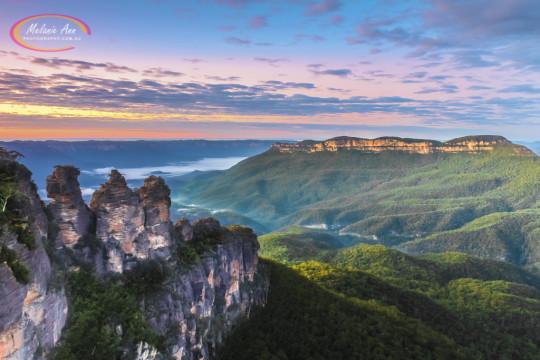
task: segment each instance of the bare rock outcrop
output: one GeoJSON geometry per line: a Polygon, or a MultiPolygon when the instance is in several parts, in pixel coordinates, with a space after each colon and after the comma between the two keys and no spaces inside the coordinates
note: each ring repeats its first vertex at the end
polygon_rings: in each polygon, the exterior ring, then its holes
{"type": "Polygon", "coordinates": [[[398,137],[382,137],[374,139],[368,139],[342,136],[322,141],[307,140],[297,143],[276,143],[272,145],[272,149],[276,149],[282,152],[307,152],[309,153],[327,151],[332,152],[343,150],[352,150],[368,152],[397,151],[402,151],[411,153],[428,154],[439,152],[446,153],[457,153],[462,152],[475,153],[485,151],[492,151],[498,148],[505,147],[515,154],[519,155],[536,156],[532,151],[523,146],[514,144],[502,136],[486,135],[479,136],[470,136],[454,139],[443,143],[438,141],[430,140],[402,138],[398,137]]]}
{"type": "Polygon", "coordinates": [[[92,215],[85,203],[82,197],[80,186],[78,180],[80,174],[80,170],[70,165],[65,166],[56,166],[53,174],[48,176],[46,180],[47,188],[47,195],[51,200],[48,207],[57,221],[60,230],[57,239],[58,245],[65,245],[72,248],[82,236],[88,233],[92,220],[92,215]]]}
{"type": "Polygon", "coordinates": [[[149,244],[148,237],[145,227],[145,212],[140,197],[129,188],[124,177],[116,170],[112,170],[108,182],[104,184],[94,193],[90,202],[90,206],[96,217],[96,235],[101,241],[104,247],[106,262],[105,260],[105,271],[121,272],[138,259],[144,259],[148,257],[149,244]]]}
{"type": "Polygon", "coordinates": [[[79,170],[71,166],[59,166],[47,180],[47,191],[52,200],[49,208],[61,231],[56,239],[47,240],[49,223],[35,185],[31,182],[29,170],[14,162],[7,164],[14,170],[23,200],[13,212],[22,219],[27,219],[29,228],[36,241],[35,246],[22,243],[15,232],[9,230],[9,225],[0,224],[0,244],[14,253],[30,270],[27,284],[15,278],[13,268],[0,262],[0,358],[14,360],[43,359],[59,339],[67,317],[67,300],[61,284],[53,282],[53,270],[44,245],[58,267],[92,261],[97,273],[120,272],[130,269],[131,265],[152,258],[162,258],[171,273],[157,291],[145,295],[140,304],[149,324],[154,330],[167,338],[167,349],[162,353],[145,343],[137,344],[136,359],[173,358],[194,360],[214,358],[216,347],[224,338],[238,319],[248,316],[254,305],[265,303],[269,284],[267,275],[259,269],[257,253],[259,246],[256,236],[250,229],[240,226],[222,227],[217,220],[210,218],[198,220],[192,224],[186,219],[180,220],[174,227],[170,219],[170,191],[161,177],[149,177],[141,188],[132,192],[124,178],[116,169],[111,172],[109,181],[93,194],[89,209],[84,205],[77,178],[79,170]],[[57,256],[64,246],[74,249],[65,253],[72,257],[83,257],[69,260],[57,256]],[[193,255],[187,264],[181,252],[193,255]],[[89,247],[98,252],[92,257],[87,256],[89,247]]]}
{"type": "Polygon", "coordinates": [[[182,240],[187,241],[191,241],[193,237],[193,228],[191,224],[187,218],[183,217],[176,221],[174,225],[175,228],[178,234],[181,236],[182,240]]]}
{"type": "Polygon", "coordinates": [[[144,180],[144,185],[135,191],[140,198],[142,203],[145,215],[145,221],[144,225],[146,230],[149,243],[148,246],[151,258],[157,255],[161,257],[170,257],[171,233],[173,229],[173,225],[170,219],[170,208],[171,204],[170,195],[170,190],[163,179],[152,175],[144,180]]]}
{"type": "Polygon", "coordinates": [[[143,309],[149,318],[149,323],[158,333],[167,334],[170,345],[169,352],[175,359],[210,359],[214,357],[216,347],[225,337],[235,322],[242,317],[247,317],[253,307],[266,301],[269,280],[263,272],[258,271],[258,258],[257,253],[259,246],[256,236],[248,227],[232,226],[228,229],[221,227],[217,220],[208,218],[193,224],[196,233],[218,235],[222,240],[215,251],[202,256],[200,262],[174,278],[166,284],[166,289],[145,300],[143,309]]]}

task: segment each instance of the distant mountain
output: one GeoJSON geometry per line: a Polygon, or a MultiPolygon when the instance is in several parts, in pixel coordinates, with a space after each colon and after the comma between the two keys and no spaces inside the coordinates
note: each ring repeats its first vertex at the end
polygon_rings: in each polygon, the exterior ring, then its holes
{"type": "Polygon", "coordinates": [[[217,159],[238,159],[248,157],[266,151],[274,141],[257,140],[181,140],[141,141],[8,141],[0,142],[0,147],[18,151],[24,155],[21,162],[33,172],[33,177],[40,190],[45,190],[45,178],[52,173],[55,165],[73,165],[81,169],[80,181],[85,199],[89,200],[92,192],[99,188],[100,184],[106,181],[110,168],[123,169],[133,169],[132,174],[124,174],[131,186],[137,187],[142,185],[142,180],[151,174],[166,177],[174,176],[196,170],[221,169],[227,168],[233,164],[224,161],[222,166],[217,159]],[[202,159],[214,159],[213,161],[202,159]]]}
{"type": "Polygon", "coordinates": [[[324,141],[305,140],[298,143],[277,143],[271,146],[273,149],[277,149],[281,152],[311,152],[353,150],[368,152],[397,151],[403,151],[411,153],[429,154],[432,153],[457,153],[461,152],[474,153],[482,151],[491,151],[496,149],[505,148],[517,154],[530,155],[535,154],[524,146],[514,144],[502,136],[488,135],[481,135],[479,136],[469,136],[453,139],[442,143],[438,141],[431,140],[391,137],[382,137],[374,139],[366,139],[343,136],[334,138],[324,141]]]}
{"type": "Polygon", "coordinates": [[[357,237],[359,241],[390,246],[400,245],[400,249],[413,252],[462,251],[496,259],[504,259],[519,265],[534,264],[540,261],[536,248],[539,242],[540,224],[536,220],[540,214],[540,161],[529,149],[497,136],[476,136],[456,139],[443,143],[426,140],[383,138],[372,140],[348,138],[337,138],[321,142],[312,141],[295,144],[274,144],[271,150],[243,161],[230,169],[206,178],[202,176],[191,178],[182,187],[173,189],[178,201],[212,209],[225,209],[248,217],[272,230],[295,224],[330,231],[336,235],[357,237]],[[488,235],[490,242],[481,242],[488,235]]]}
{"type": "Polygon", "coordinates": [[[536,153],[536,155],[540,155],[540,141],[535,141],[537,142],[515,142],[519,144],[527,147],[536,153]]]}

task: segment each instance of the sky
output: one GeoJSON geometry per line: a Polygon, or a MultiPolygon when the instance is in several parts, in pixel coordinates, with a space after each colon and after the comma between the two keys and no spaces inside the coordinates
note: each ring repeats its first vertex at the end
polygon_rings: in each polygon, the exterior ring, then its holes
{"type": "MultiPolygon", "coordinates": [[[[361,137],[396,136],[444,140],[466,135],[495,134],[519,141],[540,141],[540,0],[198,0],[1,0],[0,5],[0,139],[58,139],[111,138],[148,139],[191,138],[227,139],[244,138],[271,139],[322,139],[344,135],[361,137]],[[78,40],[66,41],[73,49],[55,52],[38,51],[19,46],[10,35],[11,28],[22,19],[43,14],[59,14],[79,19],[91,29],[86,35],[70,21],[60,17],[36,18],[25,24],[61,28],[66,24],[76,29],[78,40]]],[[[38,41],[40,48],[50,48],[54,42],[38,41]]]]}

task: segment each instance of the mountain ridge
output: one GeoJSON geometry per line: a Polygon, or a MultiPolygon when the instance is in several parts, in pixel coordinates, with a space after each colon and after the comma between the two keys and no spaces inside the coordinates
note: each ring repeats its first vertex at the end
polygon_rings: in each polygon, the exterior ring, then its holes
{"type": "Polygon", "coordinates": [[[296,143],[282,143],[278,142],[272,145],[270,149],[276,149],[281,152],[294,152],[299,151],[311,153],[311,152],[353,150],[368,152],[395,151],[405,151],[411,153],[429,154],[438,152],[449,153],[456,153],[461,152],[476,153],[480,151],[490,151],[500,148],[506,148],[518,155],[535,156],[534,152],[524,146],[515,144],[505,138],[506,137],[495,135],[479,135],[475,136],[467,136],[453,139],[445,142],[441,142],[434,140],[406,138],[386,136],[373,139],[369,139],[343,136],[336,137],[322,141],[306,140],[296,143]]]}
{"type": "MultiPolygon", "coordinates": [[[[497,259],[503,259],[519,265],[532,265],[540,262],[537,252],[538,224],[528,221],[528,209],[536,214],[540,208],[538,175],[540,171],[539,158],[528,152],[515,153],[514,149],[520,149],[501,136],[471,136],[448,141],[449,145],[469,143],[495,143],[493,151],[420,153],[407,151],[351,151],[337,148],[333,151],[280,151],[275,147],[266,152],[244,160],[233,167],[211,177],[194,177],[175,190],[176,200],[210,209],[226,209],[259,222],[272,231],[292,225],[323,229],[341,237],[356,237],[357,241],[388,246],[395,246],[416,240],[426,240],[408,244],[406,251],[417,252],[461,251],[468,252],[470,248],[484,249],[471,254],[497,259]],[[497,218],[511,212],[513,218],[519,219],[520,237],[511,236],[510,232],[500,230],[507,223],[497,218]],[[480,248],[474,235],[481,234],[483,239],[491,233],[497,234],[497,239],[489,242],[490,249],[480,248]],[[468,228],[467,224],[483,217],[480,221],[489,226],[484,229],[468,228]]],[[[316,143],[309,141],[299,145],[313,149],[316,143]]],[[[351,138],[338,138],[344,145],[351,138]]]]}

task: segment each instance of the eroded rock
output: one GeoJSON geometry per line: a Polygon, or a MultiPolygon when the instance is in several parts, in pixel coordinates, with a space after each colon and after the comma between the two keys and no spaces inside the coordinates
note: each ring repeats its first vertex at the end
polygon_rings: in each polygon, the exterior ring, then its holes
{"type": "Polygon", "coordinates": [[[80,175],[80,170],[70,165],[63,166],[57,165],[52,175],[49,175],[46,180],[47,188],[47,195],[51,200],[48,207],[54,216],[60,229],[57,240],[59,245],[63,244],[69,247],[73,247],[82,236],[88,234],[92,220],[92,215],[85,203],[82,197],[78,176],[80,175]]]}
{"type": "Polygon", "coordinates": [[[94,193],[90,202],[90,206],[96,217],[96,235],[102,242],[106,256],[105,265],[105,271],[121,272],[133,262],[139,259],[147,259],[150,246],[145,225],[145,212],[140,197],[128,187],[124,177],[116,170],[111,170],[109,181],[101,186],[101,188],[94,193]]]}

